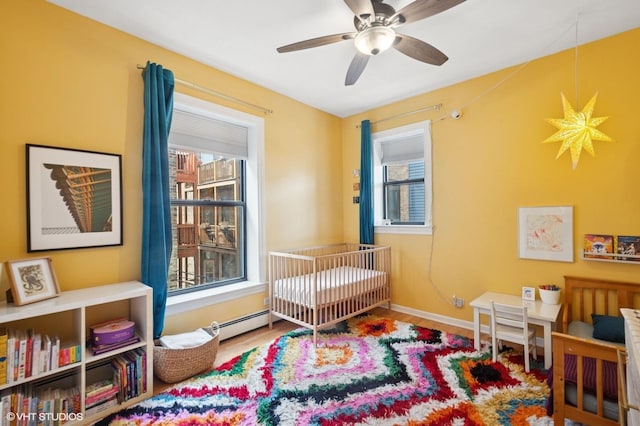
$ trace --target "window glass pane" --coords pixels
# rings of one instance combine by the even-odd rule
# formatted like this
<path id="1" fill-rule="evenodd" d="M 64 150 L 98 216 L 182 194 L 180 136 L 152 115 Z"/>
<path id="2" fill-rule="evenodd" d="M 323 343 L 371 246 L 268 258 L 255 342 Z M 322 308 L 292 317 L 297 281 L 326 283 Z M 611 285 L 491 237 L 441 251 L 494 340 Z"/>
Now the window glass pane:
<path id="1" fill-rule="evenodd" d="M 384 183 L 385 199 L 385 214 L 384 219 L 391 220 L 392 224 L 408 223 L 415 224 L 423 224 L 425 219 L 425 198 L 424 175 L 424 162 L 399 163 L 385 166 L 385 179 Z"/>
<path id="2" fill-rule="evenodd" d="M 390 164 L 385 166 L 386 170 L 386 182 L 404 181 L 410 179 L 424 179 L 424 164 L 423 160 L 418 162 Z"/>
<path id="3" fill-rule="evenodd" d="M 386 210 L 385 219 L 390 219 L 392 223 L 402 222 L 403 223 L 424 223 L 424 183 L 419 182 L 417 183 L 394 184 L 385 186 Z"/>
<path id="4" fill-rule="evenodd" d="M 240 213 L 238 207 L 203 206 L 199 208 L 201 217 L 199 224 L 200 233 L 199 234 L 199 243 L 209 247 L 213 246 L 220 247 L 234 248 L 236 245 L 237 223 L 237 218 Z"/>
<path id="5" fill-rule="evenodd" d="M 244 216 L 243 165 L 244 160 L 225 157 L 209 153 L 170 148 L 169 157 L 173 190 L 172 194 L 173 234 L 173 247 L 168 286 L 169 292 L 180 292 L 220 285 L 245 279 Z"/>

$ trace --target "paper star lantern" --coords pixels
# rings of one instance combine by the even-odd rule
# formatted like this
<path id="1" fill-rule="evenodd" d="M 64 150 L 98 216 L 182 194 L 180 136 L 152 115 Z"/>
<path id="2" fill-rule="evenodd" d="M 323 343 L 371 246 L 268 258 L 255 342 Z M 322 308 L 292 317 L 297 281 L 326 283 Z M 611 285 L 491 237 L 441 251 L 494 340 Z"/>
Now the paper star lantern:
<path id="1" fill-rule="evenodd" d="M 566 98 L 561 92 L 564 114 L 564 118 L 560 119 L 553 119 L 547 118 L 546 121 L 559 129 L 555 134 L 543 141 L 543 143 L 556 142 L 563 142 L 556 157 L 557 160 L 567 149 L 570 149 L 573 169 L 577 167 L 581 152 L 583 149 L 595 158 L 595 154 L 592 141 L 594 140 L 612 142 L 611 138 L 595 128 L 605 121 L 608 117 L 592 117 L 593 112 L 598 93 L 596 93 L 586 105 L 581 112 L 576 112 Z"/>

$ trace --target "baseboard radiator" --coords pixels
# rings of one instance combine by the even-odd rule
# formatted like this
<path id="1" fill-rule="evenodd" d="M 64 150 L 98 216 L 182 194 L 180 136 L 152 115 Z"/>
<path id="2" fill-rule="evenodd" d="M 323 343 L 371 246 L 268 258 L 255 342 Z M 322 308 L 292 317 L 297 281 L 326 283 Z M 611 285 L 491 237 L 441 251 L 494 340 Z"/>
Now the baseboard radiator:
<path id="1" fill-rule="evenodd" d="M 238 318 L 228 321 L 219 324 L 220 328 L 220 340 L 224 340 L 255 329 L 268 325 L 268 319 L 269 313 L 268 309 L 263 311 L 257 312 Z"/>

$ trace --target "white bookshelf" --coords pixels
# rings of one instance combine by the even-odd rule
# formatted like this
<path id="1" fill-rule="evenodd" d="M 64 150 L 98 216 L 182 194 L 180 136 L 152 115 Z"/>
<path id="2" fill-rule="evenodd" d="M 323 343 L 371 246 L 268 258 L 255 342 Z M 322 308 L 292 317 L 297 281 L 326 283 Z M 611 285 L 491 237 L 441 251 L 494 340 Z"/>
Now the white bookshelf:
<path id="1" fill-rule="evenodd" d="M 0 326 L 15 329 L 25 330 L 32 328 L 37 332 L 51 335 L 61 335 L 61 340 L 73 341 L 84 348 L 80 361 L 30 377 L 0 385 L 0 391 L 29 383 L 35 384 L 59 377 L 76 385 L 80 389 L 82 419 L 74 423 L 89 424 L 112 413 L 150 397 L 153 393 L 153 336 L 152 289 L 139 282 L 132 281 L 62 292 L 56 297 L 28 305 L 18 306 L 0 301 Z M 133 398 L 90 417 L 85 416 L 85 389 L 88 384 L 87 377 L 101 365 L 109 362 L 110 358 L 141 347 L 146 353 L 146 391 Z M 121 316 L 125 316 L 136 324 L 136 333 L 140 338 L 140 342 L 102 354 L 94 356 L 85 346 L 90 325 L 109 320 Z"/>

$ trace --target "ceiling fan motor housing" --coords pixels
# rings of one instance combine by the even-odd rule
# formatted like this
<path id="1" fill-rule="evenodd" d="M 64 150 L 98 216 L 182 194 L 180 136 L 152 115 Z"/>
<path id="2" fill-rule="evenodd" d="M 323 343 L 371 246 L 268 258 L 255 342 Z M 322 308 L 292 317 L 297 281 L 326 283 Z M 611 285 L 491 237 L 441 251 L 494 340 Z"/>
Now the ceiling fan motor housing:
<path id="1" fill-rule="evenodd" d="M 361 31 L 372 26 L 387 26 L 393 23 L 386 21 L 397 12 L 395 10 L 391 5 L 373 0 L 372 5 L 375 15 L 373 18 L 368 14 L 364 14 L 359 16 L 354 16 L 354 25 L 357 31 Z M 401 16 L 397 16 L 394 22 L 402 22 Z"/>

